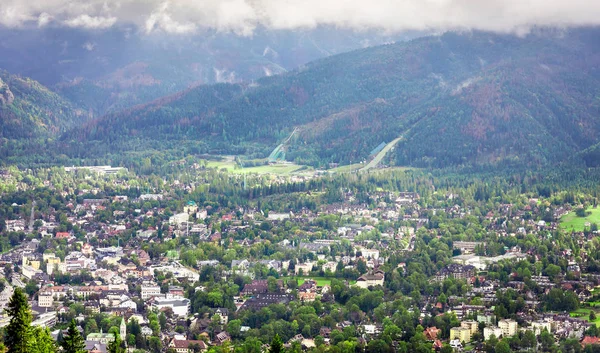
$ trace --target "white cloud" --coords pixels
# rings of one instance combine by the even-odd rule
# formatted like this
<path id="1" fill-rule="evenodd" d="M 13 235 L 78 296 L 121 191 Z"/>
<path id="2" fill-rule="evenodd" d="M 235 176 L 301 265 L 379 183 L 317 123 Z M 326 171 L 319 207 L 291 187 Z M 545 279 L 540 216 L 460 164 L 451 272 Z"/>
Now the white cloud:
<path id="1" fill-rule="evenodd" d="M 90 42 L 86 42 L 83 46 L 83 48 L 87 50 L 88 51 L 93 51 L 95 49 L 96 45 L 96 43 Z"/>
<path id="2" fill-rule="evenodd" d="M 66 26 L 71 27 L 77 27 L 89 29 L 105 29 L 113 26 L 117 21 L 117 17 L 100 17 L 102 16 L 95 17 L 85 14 L 69 19 L 63 22 Z"/>
<path id="3" fill-rule="evenodd" d="M 73 27 L 98 29 L 107 28 L 117 23 L 134 23 L 146 33 L 157 31 L 172 33 L 187 33 L 206 28 L 233 32 L 243 35 L 250 35 L 254 29 L 260 26 L 278 29 L 312 28 L 321 25 L 327 25 L 355 29 L 377 29 L 393 32 L 412 30 L 478 29 L 524 34 L 533 26 L 561 26 L 600 25 L 600 1 L 594 0 L 169 0 L 65 0 L 0 0 L 0 25 L 16 27 L 32 21 L 43 27 L 51 21 Z"/>
<path id="4" fill-rule="evenodd" d="M 145 22 L 145 30 L 147 34 L 157 30 L 162 30 L 169 33 L 182 34 L 194 32 L 197 26 L 193 23 L 181 23 L 173 19 L 169 11 L 170 2 L 165 2 L 158 7 L 154 12 L 152 12 Z"/>
<path id="5" fill-rule="evenodd" d="M 52 16 L 47 13 L 43 12 L 38 16 L 38 20 L 37 23 L 40 28 L 44 27 L 50 23 L 52 19 Z"/>

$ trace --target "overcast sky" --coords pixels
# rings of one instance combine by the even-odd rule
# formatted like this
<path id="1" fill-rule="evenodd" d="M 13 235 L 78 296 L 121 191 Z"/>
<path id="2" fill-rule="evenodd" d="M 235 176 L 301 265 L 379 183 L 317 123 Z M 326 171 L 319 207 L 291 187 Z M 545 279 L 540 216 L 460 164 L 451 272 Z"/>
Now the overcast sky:
<path id="1" fill-rule="evenodd" d="M 105 29 L 118 24 L 135 24 L 141 33 L 164 32 L 178 34 L 191 33 L 207 28 L 233 32 L 243 35 L 250 35 L 257 26 L 279 29 L 312 28 L 319 25 L 329 25 L 354 29 L 378 29 L 394 32 L 409 30 L 479 29 L 506 32 L 525 32 L 532 26 L 572 26 L 600 24 L 600 0 L 169 0 L 0 0 L 0 24 L 11 27 L 18 27 L 26 25 L 47 26 L 62 26 L 93 29 Z"/>

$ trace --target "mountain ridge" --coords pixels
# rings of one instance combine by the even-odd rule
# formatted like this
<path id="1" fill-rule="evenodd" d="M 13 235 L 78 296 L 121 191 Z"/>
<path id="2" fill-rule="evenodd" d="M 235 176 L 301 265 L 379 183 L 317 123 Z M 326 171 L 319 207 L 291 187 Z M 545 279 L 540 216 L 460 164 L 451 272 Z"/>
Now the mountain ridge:
<path id="1" fill-rule="evenodd" d="M 388 35 L 373 31 L 363 33 L 326 27 L 302 31 L 272 31 L 258 27 L 253 35 L 248 37 L 208 30 L 192 35 L 167 36 L 159 33 L 149 34 L 138 33 L 135 29 L 122 25 L 103 31 L 88 31 L 71 28 L 0 28 L 0 50 L 4 55 L 0 57 L 0 67 L 12 73 L 32 78 L 60 93 L 75 104 L 93 112 L 97 116 L 117 111 L 186 89 L 193 85 L 229 82 L 249 82 L 260 77 L 282 73 L 314 59 L 371 45 L 414 37 L 414 34 Z"/>
<path id="2" fill-rule="evenodd" d="M 95 119 L 62 134 L 57 147 L 73 158 L 122 158 L 123 154 L 136 151 L 172 151 L 176 156 L 192 154 L 236 154 L 251 159 L 264 158 L 295 129 L 300 129 L 285 149 L 287 158 L 297 163 L 323 167 L 331 163 L 348 164 L 365 161 L 377 145 L 405 136 L 385 159 L 384 164 L 423 167 L 443 167 L 490 164 L 506 164 L 537 167 L 577 158 L 585 161 L 582 152 L 599 143 L 600 116 L 600 29 L 582 28 L 562 32 L 541 30 L 524 37 L 480 32 L 450 33 L 359 50 L 313 61 L 295 70 L 249 83 L 202 85 Z"/>

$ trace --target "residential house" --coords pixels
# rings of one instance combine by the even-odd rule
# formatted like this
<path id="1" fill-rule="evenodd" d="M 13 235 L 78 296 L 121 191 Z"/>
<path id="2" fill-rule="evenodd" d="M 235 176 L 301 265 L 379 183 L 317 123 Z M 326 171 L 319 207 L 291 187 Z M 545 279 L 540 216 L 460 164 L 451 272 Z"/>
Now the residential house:
<path id="1" fill-rule="evenodd" d="M 207 347 L 208 348 L 205 342 L 200 340 L 182 340 L 174 339 L 169 343 L 168 347 L 174 349 L 178 353 L 194 353 L 194 347 L 199 347 L 201 352 L 206 351 Z"/>
<path id="2" fill-rule="evenodd" d="M 367 288 L 371 286 L 383 286 L 385 277 L 384 271 L 378 270 L 361 276 L 357 279 L 356 285 L 359 287 L 363 288 Z"/>
<path id="3" fill-rule="evenodd" d="M 441 330 L 440 330 L 436 327 L 428 327 L 428 328 L 423 331 L 425 332 L 423 332 L 428 342 L 429 341 L 435 341 L 438 337 L 439 334 Z"/>

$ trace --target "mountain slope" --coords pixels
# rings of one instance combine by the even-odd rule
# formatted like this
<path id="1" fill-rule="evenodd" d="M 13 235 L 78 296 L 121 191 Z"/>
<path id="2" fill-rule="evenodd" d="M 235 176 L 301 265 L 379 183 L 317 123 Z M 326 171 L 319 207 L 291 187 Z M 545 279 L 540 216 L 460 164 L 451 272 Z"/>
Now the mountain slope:
<path id="1" fill-rule="evenodd" d="M 260 80 L 254 85 L 246 86 L 228 84 L 202 87 L 122 113 L 112 114 L 64 136 L 64 141 L 74 143 L 73 154 L 79 156 L 93 154 L 91 147 L 100 145 L 117 150 L 134 149 L 147 144 L 155 148 L 175 148 L 179 145 L 194 146 L 193 152 L 244 153 L 263 157 L 295 128 L 300 128 L 287 153 L 288 158 L 303 163 L 322 165 L 328 162 L 350 163 L 367 158 L 370 151 L 382 142 L 389 142 L 406 132 L 405 138 L 396 146 L 392 162 L 403 165 L 434 166 L 508 162 L 524 165 L 540 165 L 563 160 L 598 142 L 600 127 L 600 31 L 596 29 L 579 29 L 566 32 L 541 31 L 523 38 L 485 33 L 449 34 L 361 50 L 316 61 L 296 71 Z"/>
<path id="2" fill-rule="evenodd" d="M 85 122 L 89 116 L 86 112 L 77 109 L 70 103 L 39 83 L 31 79 L 13 75 L 0 71 L 0 138 L 13 139 L 26 139 L 55 136 L 72 127 L 76 124 Z"/>
<path id="3" fill-rule="evenodd" d="M 364 47 L 411 37 L 407 35 L 389 36 L 374 32 L 355 33 L 351 31 L 325 27 L 302 31 L 274 31 L 259 29 L 250 37 L 241 37 L 234 34 L 209 31 L 200 34 L 173 36 L 156 33 L 147 35 L 127 26 L 117 27 L 104 31 L 90 31 L 67 28 L 8 29 L 0 27 L 0 68 L 35 79 L 58 92 L 78 105 L 99 115 L 147 102 L 165 95 L 172 94 L 194 85 L 247 81 L 284 72 L 316 59 Z"/>

